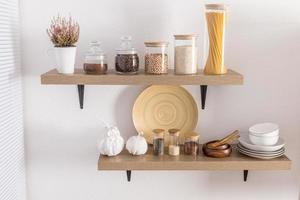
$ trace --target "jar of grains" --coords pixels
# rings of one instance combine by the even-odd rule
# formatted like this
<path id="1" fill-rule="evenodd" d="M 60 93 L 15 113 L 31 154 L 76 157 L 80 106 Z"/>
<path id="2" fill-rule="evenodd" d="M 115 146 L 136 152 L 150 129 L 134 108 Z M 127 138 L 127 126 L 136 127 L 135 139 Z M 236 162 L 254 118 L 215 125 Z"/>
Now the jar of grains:
<path id="1" fill-rule="evenodd" d="M 146 49 L 145 62 L 145 73 L 152 74 L 164 74 L 168 73 L 168 42 L 145 42 Z"/>
<path id="2" fill-rule="evenodd" d="M 174 35 L 175 41 L 175 50 L 174 48 L 175 53 L 174 57 L 175 71 L 176 74 L 196 74 L 198 69 L 199 45 L 198 47 L 198 35 Z"/>
<path id="3" fill-rule="evenodd" d="M 164 153 L 164 130 L 162 129 L 154 129 L 153 132 L 153 154 L 156 155 L 163 155 Z"/>
<path id="4" fill-rule="evenodd" d="M 84 67 L 84 69 L 85 73 L 90 74 L 105 74 L 107 71 L 108 65 L 107 67 L 107 62 L 106 57 L 102 49 L 101 48 L 101 43 L 97 41 L 91 41 L 89 45 L 89 49 L 85 56 Z"/>
<path id="5" fill-rule="evenodd" d="M 179 137 L 179 129 L 170 129 L 168 130 L 169 134 L 169 144 L 168 148 L 169 152 L 169 155 L 176 156 L 178 156 L 180 154 Z"/>
<path id="6" fill-rule="evenodd" d="M 199 135 L 195 134 L 188 136 L 185 138 L 184 147 L 184 153 L 187 155 L 197 155 L 199 152 Z"/>
<path id="7" fill-rule="evenodd" d="M 139 67 L 139 59 L 137 53 L 137 52 L 134 47 L 133 49 L 131 42 L 132 40 L 131 36 L 123 36 L 125 37 L 121 37 L 121 44 L 119 49 L 117 49 L 117 54 L 115 58 L 115 66 L 117 73 L 124 74 L 134 74 L 138 73 Z"/>

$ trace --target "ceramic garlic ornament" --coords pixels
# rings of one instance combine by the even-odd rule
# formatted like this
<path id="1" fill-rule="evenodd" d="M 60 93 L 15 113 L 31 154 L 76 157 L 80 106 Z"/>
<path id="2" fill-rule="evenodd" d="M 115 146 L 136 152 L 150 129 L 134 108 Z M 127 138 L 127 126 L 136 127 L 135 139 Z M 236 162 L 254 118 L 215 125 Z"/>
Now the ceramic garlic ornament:
<path id="1" fill-rule="evenodd" d="M 142 133 L 140 133 L 136 136 L 133 136 L 129 138 L 126 144 L 126 148 L 130 154 L 137 155 L 141 155 L 146 153 L 148 148 L 148 145 L 146 140 L 142 135 Z"/>
<path id="2" fill-rule="evenodd" d="M 101 155 L 113 156 L 117 155 L 123 150 L 124 146 L 124 139 L 121 137 L 120 132 L 118 128 L 113 126 L 110 126 L 106 124 L 107 132 L 103 139 L 102 138 L 99 142 L 98 140 L 98 149 Z"/>

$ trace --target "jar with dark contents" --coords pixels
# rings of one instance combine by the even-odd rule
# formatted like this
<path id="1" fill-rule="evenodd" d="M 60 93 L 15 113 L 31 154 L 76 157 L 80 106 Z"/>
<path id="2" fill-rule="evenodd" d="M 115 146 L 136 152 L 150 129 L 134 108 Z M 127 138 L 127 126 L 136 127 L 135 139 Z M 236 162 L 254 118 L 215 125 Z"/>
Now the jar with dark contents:
<path id="1" fill-rule="evenodd" d="M 185 138 L 184 149 L 184 153 L 187 155 L 197 155 L 199 152 L 199 135 L 191 135 L 193 136 L 188 136 Z"/>
<path id="2" fill-rule="evenodd" d="M 134 74 L 138 73 L 139 67 L 139 58 L 136 50 L 132 47 L 131 40 L 132 40 L 130 36 L 123 36 L 125 37 L 121 37 L 121 44 L 119 49 L 117 49 L 117 53 L 115 59 L 115 68 L 117 73 L 122 74 Z"/>
<path id="3" fill-rule="evenodd" d="M 89 51 L 85 54 L 84 69 L 85 73 L 89 74 L 93 74 L 97 75 L 102 74 L 106 74 L 108 67 L 106 57 L 102 49 L 101 48 L 101 43 L 97 41 L 91 41 L 89 45 Z"/>
<path id="4" fill-rule="evenodd" d="M 153 155 L 158 155 L 156 156 L 163 155 L 164 155 L 164 130 L 162 129 L 154 129 L 153 132 Z"/>

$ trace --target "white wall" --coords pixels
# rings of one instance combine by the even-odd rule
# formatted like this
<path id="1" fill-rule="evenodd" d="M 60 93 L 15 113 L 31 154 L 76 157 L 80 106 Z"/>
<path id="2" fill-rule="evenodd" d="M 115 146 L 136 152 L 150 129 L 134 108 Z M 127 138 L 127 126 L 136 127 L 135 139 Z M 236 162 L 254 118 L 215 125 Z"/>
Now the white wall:
<path id="1" fill-rule="evenodd" d="M 293 170 L 284 172 L 250 172 L 248 183 L 242 182 L 242 172 L 161 172 L 157 171 L 133 172 L 131 184 L 126 182 L 125 172 L 100 172 L 96 171 L 98 155 L 95 146 L 96 138 L 104 131 L 99 122 L 99 117 L 118 125 L 126 138 L 135 133 L 131 117 L 131 108 L 135 99 L 145 86 L 86 86 L 84 111 L 79 109 L 77 92 L 75 86 L 48 86 L 40 84 L 40 75 L 53 67 L 53 60 L 45 53 L 51 45 L 45 31 L 49 24 L 50 18 L 58 13 L 66 14 L 71 13 L 81 24 L 81 37 L 78 45 L 77 66 L 82 66 L 84 52 L 90 40 L 98 39 L 103 41 L 105 50 L 109 56 L 109 66 L 113 68 L 114 49 L 118 46 L 120 35 L 131 34 L 142 58 L 144 51 L 143 41 L 148 40 L 171 40 L 174 33 L 202 33 L 204 28 L 203 1 L 189 0 L 184 1 L 178 0 L 91 0 L 87 1 L 79 0 L 22 0 L 21 5 L 24 78 L 25 82 L 25 117 L 28 199 L 33 200 L 71 199 L 76 200 L 87 199 L 91 200 L 102 199 L 163 199 L 170 198 L 177 200 L 188 198 L 192 200 L 201 199 L 224 199 L 289 200 L 298 199 L 299 162 L 300 116 L 300 77 L 300 55 L 300 2 L 295 0 L 264 0 L 225 1 L 229 6 L 228 28 L 226 46 L 226 62 L 229 67 L 244 74 L 246 83 L 242 86 L 208 87 L 207 109 L 200 112 L 198 127 L 203 142 L 219 137 L 235 129 L 239 129 L 245 132 L 249 126 L 257 122 L 272 121 L 280 124 L 282 137 L 287 141 L 287 154 L 293 161 Z M 187 86 L 195 99 L 199 103 L 200 99 L 198 86 Z"/>

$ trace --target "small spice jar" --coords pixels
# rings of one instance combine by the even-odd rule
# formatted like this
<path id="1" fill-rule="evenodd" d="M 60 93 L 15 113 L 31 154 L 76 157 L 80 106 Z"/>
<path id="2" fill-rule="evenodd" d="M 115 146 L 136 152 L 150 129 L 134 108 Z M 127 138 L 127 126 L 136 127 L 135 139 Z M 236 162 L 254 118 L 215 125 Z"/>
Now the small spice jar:
<path id="1" fill-rule="evenodd" d="M 198 35 L 174 35 L 175 40 L 175 44 L 174 51 L 175 51 L 174 58 L 175 70 L 175 74 L 196 74 L 198 69 L 199 45 L 198 47 Z"/>
<path id="2" fill-rule="evenodd" d="M 97 41 L 91 41 L 89 45 L 89 49 L 85 56 L 84 67 L 84 69 L 85 73 L 90 74 L 105 74 L 107 71 L 108 67 L 106 57 L 102 49 L 101 48 L 101 43 Z"/>
<path id="3" fill-rule="evenodd" d="M 188 135 L 185 139 L 184 148 L 184 153 L 187 155 L 197 155 L 199 152 L 199 135 L 194 134 L 189 136 Z"/>
<path id="4" fill-rule="evenodd" d="M 125 37 L 121 37 L 121 44 L 119 49 L 117 49 L 117 53 L 115 59 L 115 68 L 117 73 L 124 74 L 137 74 L 139 69 L 139 58 L 136 50 L 133 48 L 131 43 L 132 39 L 130 36 L 123 36 Z"/>
<path id="5" fill-rule="evenodd" d="M 179 129 L 170 129 L 168 130 L 169 134 L 169 144 L 168 149 L 169 155 L 176 156 L 178 156 L 180 154 L 179 137 Z"/>
<path id="6" fill-rule="evenodd" d="M 164 74 L 168 73 L 168 64 L 169 66 L 168 59 L 168 42 L 145 42 L 146 49 L 145 62 L 145 73 L 150 74 Z"/>
<path id="7" fill-rule="evenodd" d="M 153 154 L 156 155 L 163 155 L 164 153 L 164 130 L 162 129 L 154 129 L 153 132 Z"/>

